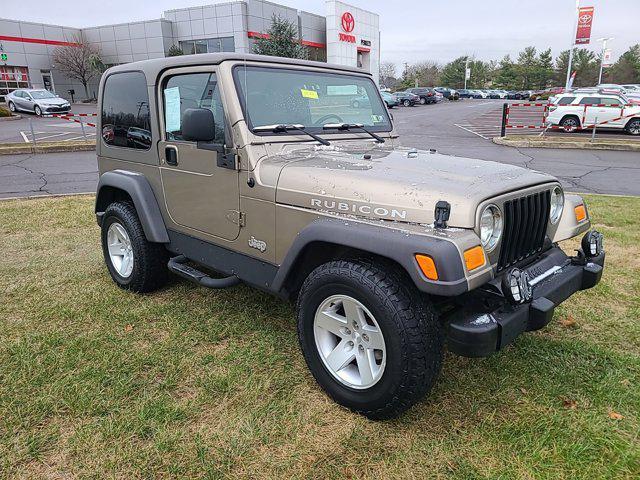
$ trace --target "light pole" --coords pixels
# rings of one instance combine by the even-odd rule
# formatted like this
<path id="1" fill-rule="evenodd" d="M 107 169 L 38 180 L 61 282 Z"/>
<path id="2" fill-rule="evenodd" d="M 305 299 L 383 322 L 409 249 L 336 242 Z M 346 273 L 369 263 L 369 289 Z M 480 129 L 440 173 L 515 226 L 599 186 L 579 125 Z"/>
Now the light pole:
<path id="1" fill-rule="evenodd" d="M 468 77 L 467 73 L 468 71 L 469 57 L 467 56 L 465 63 L 464 83 L 464 88 L 466 91 L 467 87 L 467 83 Z"/>
<path id="2" fill-rule="evenodd" d="M 607 37 L 609 38 L 601 38 L 597 40 L 602 42 L 601 62 L 600 64 L 599 77 L 598 84 L 602 84 L 602 76 L 603 72 L 604 60 L 606 50 L 607 42 L 612 40 L 615 38 L 611 37 Z"/>
<path id="3" fill-rule="evenodd" d="M 571 40 L 569 58 L 566 79 L 565 89 L 569 90 L 570 82 L 571 72 L 573 57 L 573 53 L 575 44 L 575 40 L 578 24 L 579 10 L 579 6 L 580 0 L 576 0 L 576 8 L 574 28 L 573 28 Z"/>

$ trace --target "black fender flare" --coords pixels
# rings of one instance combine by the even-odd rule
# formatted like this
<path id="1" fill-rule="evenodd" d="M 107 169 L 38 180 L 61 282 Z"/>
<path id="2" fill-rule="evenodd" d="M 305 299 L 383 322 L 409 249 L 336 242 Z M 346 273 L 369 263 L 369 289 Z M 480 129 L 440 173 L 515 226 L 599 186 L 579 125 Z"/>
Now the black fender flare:
<path id="1" fill-rule="evenodd" d="M 169 236 L 156 198 L 149 182 L 144 175 L 134 172 L 122 170 L 113 170 L 102 174 L 98 182 L 95 210 L 98 223 L 101 224 L 103 214 L 111 200 L 106 192 L 111 191 L 110 187 L 126 192 L 132 199 L 148 242 L 169 243 Z"/>
<path id="2" fill-rule="evenodd" d="M 346 219 L 330 218 L 322 218 L 314 221 L 301 230 L 289 249 L 272 282 L 271 289 L 277 292 L 283 292 L 289 275 L 295 268 L 298 259 L 306 247 L 315 242 L 330 244 L 352 248 L 393 260 L 405 270 L 420 291 L 436 295 L 454 296 L 468 291 L 468 284 L 460 253 L 456 245 L 451 240 L 412 233 L 406 230 L 378 226 Z M 433 281 L 426 278 L 420 270 L 415 257 L 419 253 L 428 255 L 433 258 L 438 270 L 439 280 Z"/>

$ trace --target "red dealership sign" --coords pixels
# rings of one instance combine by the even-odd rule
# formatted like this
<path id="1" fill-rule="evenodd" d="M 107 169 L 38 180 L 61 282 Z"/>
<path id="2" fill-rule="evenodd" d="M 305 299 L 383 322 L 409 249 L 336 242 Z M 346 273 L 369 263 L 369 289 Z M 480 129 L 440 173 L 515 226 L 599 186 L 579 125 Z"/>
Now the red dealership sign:
<path id="1" fill-rule="evenodd" d="M 578 14 L 578 24 L 577 28 L 575 44 L 589 44 L 590 42 L 591 31 L 594 13 L 594 7 L 580 7 Z"/>
<path id="2" fill-rule="evenodd" d="M 350 33 L 354 30 L 355 24 L 355 20 L 353 16 L 350 12 L 346 12 L 342 15 L 341 19 L 341 23 L 342 27 L 345 32 Z"/>

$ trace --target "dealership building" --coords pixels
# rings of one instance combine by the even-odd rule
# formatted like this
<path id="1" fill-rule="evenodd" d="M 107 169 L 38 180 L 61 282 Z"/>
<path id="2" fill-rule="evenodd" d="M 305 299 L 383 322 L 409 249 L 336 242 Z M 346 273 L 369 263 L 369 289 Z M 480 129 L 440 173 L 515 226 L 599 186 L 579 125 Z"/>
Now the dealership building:
<path id="1" fill-rule="evenodd" d="M 221 52 L 252 53 L 255 40 L 266 36 L 274 15 L 288 20 L 297 26 L 300 42 L 308 48 L 310 59 L 357 67 L 372 73 L 377 82 L 380 59 L 379 18 L 377 14 L 334 0 L 326 1 L 324 16 L 261 0 L 241 0 L 165 11 L 160 18 L 136 22 L 78 28 L 6 19 L 0 19 L 0 100 L 10 91 L 19 88 L 46 88 L 65 98 L 70 98 L 69 90 L 75 90 L 76 99 L 85 97 L 84 89 L 78 81 L 67 78 L 56 66 L 53 57 L 55 49 L 62 46 L 74 46 L 78 37 L 96 46 L 105 65 L 113 65 L 167 56 L 171 47 L 175 45 L 186 54 Z M 97 78 L 89 83 L 89 96 L 97 94 Z"/>

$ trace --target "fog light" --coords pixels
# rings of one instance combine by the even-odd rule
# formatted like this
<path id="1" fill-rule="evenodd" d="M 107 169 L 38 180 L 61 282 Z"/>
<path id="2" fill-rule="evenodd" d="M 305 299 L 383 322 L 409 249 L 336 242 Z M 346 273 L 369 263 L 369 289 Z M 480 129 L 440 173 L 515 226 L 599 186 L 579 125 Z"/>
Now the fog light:
<path id="1" fill-rule="evenodd" d="M 586 233 L 583 238 L 581 242 L 582 248 L 585 256 L 589 258 L 594 257 L 600 255 L 603 251 L 603 235 L 595 230 L 593 230 Z"/>
<path id="2" fill-rule="evenodd" d="M 528 273 L 517 268 L 513 268 L 505 274 L 502 281 L 503 293 L 513 304 L 520 304 L 530 301 L 532 297 L 532 287 L 530 283 L 530 279 Z"/>

